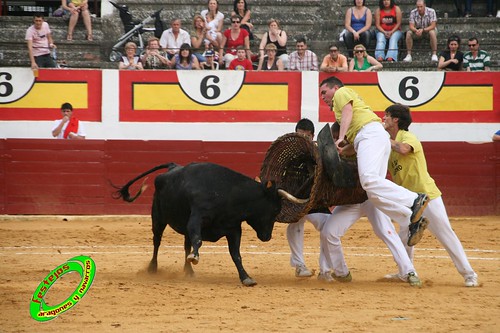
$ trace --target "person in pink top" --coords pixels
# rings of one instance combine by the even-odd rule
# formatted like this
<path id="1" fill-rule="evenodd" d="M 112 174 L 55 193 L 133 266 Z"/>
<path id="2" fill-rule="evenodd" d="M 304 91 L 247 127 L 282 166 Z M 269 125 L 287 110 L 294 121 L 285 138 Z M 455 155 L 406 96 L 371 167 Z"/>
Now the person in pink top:
<path id="1" fill-rule="evenodd" d="M 54 61 L 51 57 L 51 49 L 56 48 L 56 45 L 54 44 L 50 28 L 47 22 L 45 22 L 42 14 L 37 13 L 34 16 L 32 25 L 26 31 L 25 39 L 27 42 L 27 46 L 32 69 L 36 70 L 39 68 L 56 68 L 56 65 Z"/>

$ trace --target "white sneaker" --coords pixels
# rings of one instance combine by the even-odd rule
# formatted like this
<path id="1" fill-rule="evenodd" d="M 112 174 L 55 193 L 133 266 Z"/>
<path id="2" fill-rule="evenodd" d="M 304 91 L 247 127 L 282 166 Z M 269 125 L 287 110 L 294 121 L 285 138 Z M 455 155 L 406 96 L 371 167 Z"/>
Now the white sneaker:
<path id="1" fill-rule="evenodd" d="M 467 277 L 465 280 L 465 286 L 468 287 L 475 287 L 479 286 L 477 275 L 473 275 L 475 276 Z"/>
<path id="2" fill-rule="evenodd" d="M 403 60 L 403 62 L 412 62 L 412 57 L 409 53 Z"/>
<path id="3" fill-rule="evenodd" d="M 405 277 L 401 277 L 398 273 L 394 273 L 392 274 L 388 274 L 384 276 L 384 279 L 396 282 L 407 282 L 407 278 Z"/>
<path id="4" fill-rule="evenodd" d="M 320 281 L 327 282 L 329 283 L 334 281 L 334 279 L 331 274 L 330 272 L 320 272 L 317 277 L 318 280 Z"/>
<path id="5" fill-rule="evenodd" d="M 300 266 L 296 266 L 295 275 L 297 277 L 309 277 L 313 276 L 313 274 L 307 267 L 303 265 L 298 265 Z"/>
<path id="6" fill-rule="evenodd" d="M 438 62 L 438 58 L 436 54 L 433 54 L 431 58 L 431 61 L 434 62 Z"/>

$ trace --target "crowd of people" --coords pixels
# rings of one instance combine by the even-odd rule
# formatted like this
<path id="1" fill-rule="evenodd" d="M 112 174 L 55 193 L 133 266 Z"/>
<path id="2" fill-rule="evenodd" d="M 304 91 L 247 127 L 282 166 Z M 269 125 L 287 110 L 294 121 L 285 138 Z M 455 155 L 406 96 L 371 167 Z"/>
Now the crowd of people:
<path id="1" fill-rule="evenodd" d="M 123 57 L 119 65 L 119 69 L 218 69 L 324 71 L 328 72 L 345 71 L 376 71 L 382 69 L 384 62 L 397 62 L 401 57 L 404 62 L 414 61 L 413 47 L 416 40 L 428 41 L 431 53 L 431 61 L 436 64 L 437 70 L 454 71 L 490 71 L 490 55 L 479 47 L 479 41 L 474 35 L 469 38 L 469 51 L 464 53 L 460 51 L 461 39 L 458 35 L 448 36 L 445 50 L 438 52 L 437 14 L 431 7 L 433 1 L 416 0 L 415 8 L 408 15 L 409 27 L 402 27 L 403 13 L 395 0 L 379 0 L 377 8 L 373 11 L 366 6 L 366 0 L 353 0 L 353 6 L 347 9 L 345 15 L 345 28 L 340 38 L 344 43 L 348 54 L 342 55 L 338 44 L 331 44 L 327 53 L 321 61 L 316 53 L 308 48 L 308 42 L 304 36 L 295 36 L 295 50 L 291 52 L 287 51 L 288 35 L 276 19 L 269 19 L 267 31 L 262 34 L 258 53 L 253 53 L 249 42 L 254 39 L 252 13 L 246 0 L 234 0 L 228 28 L 224 28 L 225 14 L 220 11 L 218 0 L 208 0 L 205 9 L 194 15 L 190 32 L 184 29 L 180 18 L 174 18 L 170 23 L 170 27 L 162 32 L 160 38 L 150 37 L 146 50 L 139 50 L 133 42 L 126 43 Z M 49 27 L 42 16 L 35 16 L 33 25 L 28 30 L 26 35 L 32 68 L 45 67 L 57 67 L 50 56 L 51 50 L 55 50 Z M 71 41 L 77 20 L 81 16 L 87 32 L 86 39 L 93 40 L 91 23 L 87 0 L 62 0 L 62 9 L 70 15 L 66 40 Z M 245 51 L 245 58 L 253 66 L 242 66 L 242 60 L 237 53 L 242 47 Z M 403 40 L 406 46 L 406 57 L 399 56 L 399 45 Z M 470 16 L 471 1 L 467 1 L 464 16 Z M 135 50 L 137 54 L 131 58 L 131 50 Z M 182 48 L 187 57 L 180 53 Z"/>

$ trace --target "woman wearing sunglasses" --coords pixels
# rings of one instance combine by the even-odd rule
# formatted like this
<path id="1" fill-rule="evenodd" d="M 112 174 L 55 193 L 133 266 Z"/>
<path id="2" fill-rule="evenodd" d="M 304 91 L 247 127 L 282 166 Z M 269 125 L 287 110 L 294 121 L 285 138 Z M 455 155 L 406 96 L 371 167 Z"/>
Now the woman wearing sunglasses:
<path id="1" fill-rule="evenodd" d="M 383 65 L 373 57 L 367 54 L 365 47 L 361 44 L 357 44 L 359 45 L 354 46 L 354 58 L 350 60 L 349 69 L 350 72 L 354 71 L 366 72 L 379 70 L 383 68 Z"/>

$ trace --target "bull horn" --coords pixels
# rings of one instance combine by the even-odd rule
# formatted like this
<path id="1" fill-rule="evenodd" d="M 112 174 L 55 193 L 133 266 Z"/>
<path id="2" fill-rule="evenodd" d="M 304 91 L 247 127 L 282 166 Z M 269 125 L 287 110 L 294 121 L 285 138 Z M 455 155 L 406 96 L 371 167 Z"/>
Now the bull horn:
<path id="1" fill-rule="evenodd" d="M 297 198 L 291 194 L 282 189 L 278 189 L 278 194 L 282 197 L 294 203 L 299 204 L 304 204 L 308 202 L 309 200 L 309 198 L 305 199 L 301 199 Z"/>

